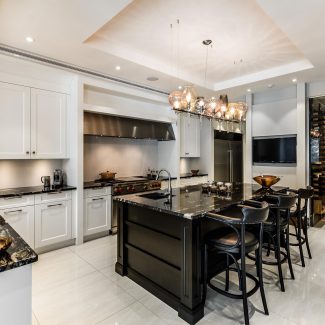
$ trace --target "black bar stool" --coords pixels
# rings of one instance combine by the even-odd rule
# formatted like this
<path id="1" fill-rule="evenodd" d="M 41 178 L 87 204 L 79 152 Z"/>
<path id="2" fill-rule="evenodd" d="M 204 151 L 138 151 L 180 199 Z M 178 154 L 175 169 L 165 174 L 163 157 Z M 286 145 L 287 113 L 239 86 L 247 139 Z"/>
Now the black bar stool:
<path id="1" fill-rule="evenodd" d="M 294 274 L 292 266 L 289 243 L 289 228 L 290 208 L 294 206 L 297 198 L 296 194 L 288 193 L 290 194 L 280 193 L 281 194 L 267 195 L 262 200 L 269 203 L 270 210 L 269 215 L 264 224 L 264 236 L 267 241 L 266 246 L 268 250 L 266 255 L 269 256 L 271 250 L 275 252 L 276 261 L 268 261 L 263 259 L 263 263 L 269 265 L 277 265 L 281 291 L 285 291 L 282 269 L 282 263 L 288 262 L 291 278 L 294 279 Z M 281 243 L 285 248 L 286 253 L 281 250 Z M 252 256 L 247 256 L 253 259 Z"/>
<path id="2" fill-rule="evenodd" d="M 309 259 L 312 259 L 311 251 L 310 249 L 308 235 L 308 217 L 307 213 L 308 203 L 312 197 L 314 193 L 314 189 L 309 186 L 306 189 L 302 188 L 297 191 L 290 190 L 298 194 L 298 199 L 297 206 L 295 211 L 291 212 L 290 219 L 295 229 L 295 233 L 290 233 L 290 235 L 295 237 L 298 241 L 295 243 L 290 243 L 291 246 L 298 246 L 300 255 L 301 262 L 303 267 L 305 267 L 305 264 L 303 252 L 303 245 L 306 244 L 307 251 L 308 253 Z M 301 235 L 303 231 L 303 236 Z"/>
<path id="3" fill-rule="evenodd" d="M 265 314 L 269 315 L 264 290 L 262 272 L 262 254 L 263 232 L 263 222 L 267 219 L 269 212 L 268 204 L 264 202 L 246 201 L 244 205 L 237 205 L 217 213 L 207 213 L 205 217 L 215 222 L 221 223 L 224 226 L 211 232 L 207 236 L 204 247 L 204 257 L 203 302 L 206 299 L 207 285 L 219 293 L 228 297 L 236 299 L 243 299 L 243 304 L 245 324 L 249 325 L 249 318 L 247 298 L 252 295 L 260 288 L 260 291 Z M 208 278 L 208 248 L 216 250 L 217 254 L 225 254 L 227 259 L 226 276 L 225 290 L 214 286 L 210 281 L 212 277 Z M 245 258 L 246 254 L 255 251 L 256 260 L 256 264 L 258 279 L 251 274 L 246 272 L 246 267 Z M 239 287 L 242 292 L 241 294 L 234 294 L 229 292 L 229 271 L 237 271 L 239 280 Z M 248 293 L 246 286 L 246 276 L 253 280 L 255 283 L 254 287 Z M 247 225 L 258 225 L 258 230 L 256 234 L 245 230 Z M 235 264 L 235 268 L 230 267 L 230 259 L 233 260 L 231 264 Z M 240 259 L 240 266 L 238 261 Z"/>

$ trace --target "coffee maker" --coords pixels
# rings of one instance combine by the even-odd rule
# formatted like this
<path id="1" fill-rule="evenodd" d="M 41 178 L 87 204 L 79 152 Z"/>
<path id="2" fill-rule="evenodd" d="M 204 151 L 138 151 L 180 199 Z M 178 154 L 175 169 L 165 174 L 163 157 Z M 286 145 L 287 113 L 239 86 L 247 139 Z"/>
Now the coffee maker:
<path id="1" fill-rule="evenodd" d="M 63 186 L 63 171 L 60 169 L 55 169 L 53 175 L 53 187 L 55 188 L 59 188 Z"/>

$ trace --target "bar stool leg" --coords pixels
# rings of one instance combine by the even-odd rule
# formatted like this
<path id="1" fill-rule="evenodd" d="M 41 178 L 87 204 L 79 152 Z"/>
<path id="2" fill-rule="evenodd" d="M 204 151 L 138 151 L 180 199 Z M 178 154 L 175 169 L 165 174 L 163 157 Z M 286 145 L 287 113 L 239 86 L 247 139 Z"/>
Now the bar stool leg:
<path id="1" fill-rule="evenodd" d="M 246 282 L 246 274 L 245 255 L 245 249 L 244 245 L 242 245 L 241 252 L 241 284 L 243 300 L 243 307 L 244 313 L 245 325 L 249 325 L 249 321 L 248 304 Z"/>
<path id="2" fill-rule="evenodd" d="M 280 232 L 278 228 L 276 236 L 276 256 L 277 260 L 278 272 L 280 283 L 281 291 L 285 292 L 283 276 L 282 272 L 281 259 L 281 255 L 280 236 Z"/>
<path id="3" fill-rule="evenodd" d="M 286 232 L 286 240 L 285 238 L 286 244 L 286 250 L 288 263 L 291 276 L 292 279 L 295 279 L 292 265 L 291 258 L 289 242 L 289 227 L 287 227 Z"/>
<path id="4" fill-rule="evenodd" d="M 301 226 L 302 221 L 300 216 L 299 216 L 297 221 L 298 225 L 298 239 L 299 247 L 300 257 L 302 265 L 302 267 L 305 267 L 305 263 L 303 254 L 302 245 L 301 231 L 302 225 Z"/>
<path id="5" fill-rule="evenodd" d="M 262 246 L 261 246 L 255 251 L 255 255 L 257 263 L 256 265 L 257 269 L 257 273 L 259 281 L 260 292 L 263 305 L 264 311 L 266 315 L 269 315 L 268 307 L 267 306 L 264 288 L 263 278 L 262 265 Z"/>
<path id="6" fill-rule="evenodd" d="M 307 216 L 306 216 L 304 221 L 304 225 L 303 229 L 305 238 L 306 245 L 308 253 L 309 259 L 312 259 L 311 251 L 310 249 L 308 236 L 307 221 Z"/>
<path id="7" fill-rule="evenodd" d="M 226 255 L 227 262 L 226 275 L 225 291 L 229 291 L 229 257 L 230 256 Z"/>

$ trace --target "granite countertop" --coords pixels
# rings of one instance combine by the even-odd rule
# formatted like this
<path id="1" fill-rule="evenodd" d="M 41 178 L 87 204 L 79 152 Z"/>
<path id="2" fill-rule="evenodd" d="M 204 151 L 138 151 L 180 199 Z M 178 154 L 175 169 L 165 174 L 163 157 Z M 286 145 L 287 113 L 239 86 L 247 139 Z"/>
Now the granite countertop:
<path id="1" fill-rule="evenodd" d="M 199 173 L 195 175 L 194 175 L 191 173 L 182 173 L 184 174 L 180 174 L 180 178 L 186 178 L 199 177 L 208 176 L 208 173 Z"/>
<path id="2" fill-rule="evenodd" d="M 132 194 L 114 197 L 114 201 L 125 202 L 129 204 L 140 206 L 155 210 L 172 214 L 190 219 L 198 218 L 204 213 L 211 211 L 220 211 L 233 204 L 238 204 L 244 200 L 246 200 L 261 196 L 260 191 L 261 187 L 256 184 L 242 184 L 240 183 L 235 185 L 232 194 L 229 196 L 218 196 L 212 192 L 210 196 L 206 193 L 202 193 L 202 184 L 173 189 L 173 196 L 171 204 L 167 203 L 167 199 L 154 200 L 142 197 L 137 194 Z M 283 187 L 275 186 L 271 188 L 275 191 L 280 191 L 287 188 Z M 161 193 L 165 191 L 157 191 Z"/>
<path id="3" fill-rule="evenodd" d="M 4 219 L 0 215 L 0 230 L 6 230 L 12 238 L 12 243 L 10 247 L 4 252 L 0 253 L 0 272 L 2 272 L 29 264 L 36 262 L 38 260 L 38 256 L 22 238 L 18 234 L 8 223 L 6 223 Z"/>
<path id="4" fill-rule="evenodd" d="M 99 188 L 112 186 L 113 184 L 114 183 L 105 182 L 101 182 L 87 181 L 89 182 L 84 182 L 84 189 Z"/>
<path id="5" fill-rule="evenodd" d="M 43 191 L 43 186 L 32 186 L 30 187 L 22 187 L 14 188 L 0 189 L 0 198 L 8 197 L 12 197 L 16 196 L 19 197 L 24 195 L 39 194 L 45 193 L 67 191 L 76 189 L 76 187 L 70 186 L 64 186 L 61 188 L 54 189 L 54 188 L 48 191 Z"/>

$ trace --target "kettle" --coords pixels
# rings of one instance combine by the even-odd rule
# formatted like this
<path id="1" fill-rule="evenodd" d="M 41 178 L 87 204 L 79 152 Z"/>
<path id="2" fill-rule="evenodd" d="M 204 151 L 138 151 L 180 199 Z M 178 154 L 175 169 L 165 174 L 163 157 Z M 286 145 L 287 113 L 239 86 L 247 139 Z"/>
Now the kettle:
<path id="1" fill-rule="evenodd" d="M 60 169 L 55 169 L 53 175 L 53 187 L 58 188 L 63 186 L 63 171 Z"/>

